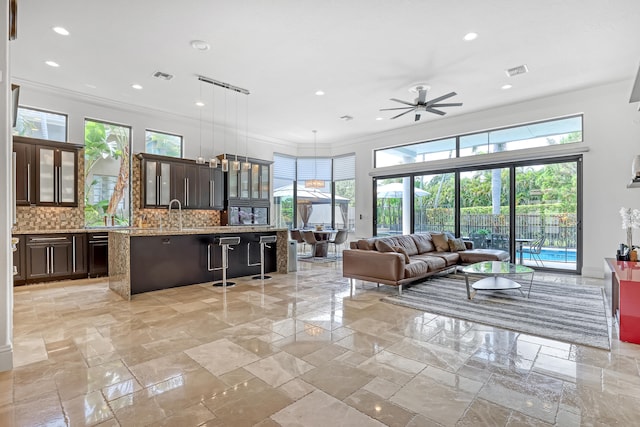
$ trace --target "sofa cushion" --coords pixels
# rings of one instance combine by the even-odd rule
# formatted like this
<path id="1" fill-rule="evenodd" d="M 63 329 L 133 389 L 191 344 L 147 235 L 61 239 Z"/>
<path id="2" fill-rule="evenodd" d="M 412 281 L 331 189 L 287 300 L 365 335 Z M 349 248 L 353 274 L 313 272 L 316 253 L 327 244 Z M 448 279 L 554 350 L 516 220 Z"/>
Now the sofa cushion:
<path id="1" fill-rule="evenodd" d="M 417 248 L 419 254 L 435 251 L 435 247 L 432 240 L 430 233 L 421 233 L 419 234 L 413 234 L 411 235 Z"/>
<path id="2" fill-rule="evenodd" d="M 406 278 L 410 278 L 423 276 L 429 273 L 430 267 L 426 262 L 414 262 L 405 265 L 404 273 Z"/>
<path id="3" fill-rule="evenodd" d="M 377 239 L 375 238 L 371 238 L 367 239 L 359 239 L 357 242 L 357 248 L 363 250 L 376 250 L 376 248 L 375 244 Z"/>
<path id="4" fill-rule="evenodd" d="M 445 234 L 441 233 L 431 233 L 432 240 L 434 244 L 437 251 L 440 252 L 448 252 L 449 250 L 449 243 L 448 245 L 449 236 Z"/>
<path id="5" fill-rule="evenodd" d="M 375 242 L 375 246 L 378 252 L 395 252 L 394 247 L 393 249 L 394 243 L 395 242 L 390 241 L 387 239 L 379 239 Z"/>
<path id="6" fill-rule="evenodd" d="M 418 254 L 418 249 L 411 235 L 401 235 L 395 237 L 396 245 L 405 249 L 406 253 L 410 256 Z"/>
<path id="7" fill-rule="evenodd" d="M 408 264 L 412 261 L 411 260 L 405 249 L 406 248 L 404 248 L 400 246 L 394 246 L 392 247 L 395 252 L 403 254 L 405 258 L 405 263 Z"/>
<path id="8" fill-rule="evenodd" d="M 433 252 L 429 254 L 432 256 L 441 258 L 446 261 L 446 266 L 449 266 L 454 265 L 458 263 L 460 259 L 460 254 L 462 254 L 466 252 L 445 252 L 439 251 L 437 252 Z"/>
<path id="9" fill-rule="evenodd" d="M 450 238 L 448 241 L 449 249 L 451 252 L 455 252 L 462 251 L 466 250 L 467 248 L 464 241 L 461 238 L 453 239 Z"/>
<path id="10" fill-rule="evenodd" d="M 508 252 L 502 250 L 490 249 L 473 249 L 460 252 L 459 253 L 461 263 L 466 264 L 470 264 L 478 262 L 487 261 L 508 261 L 510 257 L 509 256 Z"/>
<path id="11" fill-rule="evenodd" d="M 442 269 L 446 267 L 446 263 L 445 259 L 427 254 L 414 255 L 416 256 L 411 257 L 413 263 L 417 263 L 419 262 L 427 264 L 429 267 L 429 272 L 437 271 Z"/>

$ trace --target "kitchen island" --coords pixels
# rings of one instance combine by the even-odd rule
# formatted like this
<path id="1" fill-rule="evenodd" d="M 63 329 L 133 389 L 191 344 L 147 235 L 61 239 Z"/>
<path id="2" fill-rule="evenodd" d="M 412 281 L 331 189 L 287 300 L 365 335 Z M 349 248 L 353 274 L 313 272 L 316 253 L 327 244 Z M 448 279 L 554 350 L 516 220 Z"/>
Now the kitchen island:
<path id="1" fill-rule="evenodd" d="M 229 267 L 227 271 L 227 278 L 255 275 L 260 274 L 260 266 L 255 264 L 260 262 L 260 246 L 258 242 L 261 235 L 277 235 L 277 242 L 269 249 L 265 249 L 265 272 L 287 273 L 288 232 L 286 228 L 275 228 L 268 226 L 216 226 L 218 227 L 170 229 L 140 228 L 109 230 L 109 288 L 128 301 L 135 294 L 162 289 L 221 280 L 221 248 L 218 244 L 219 237 L 240 236 L 240 243 L 229 252 Z"/>

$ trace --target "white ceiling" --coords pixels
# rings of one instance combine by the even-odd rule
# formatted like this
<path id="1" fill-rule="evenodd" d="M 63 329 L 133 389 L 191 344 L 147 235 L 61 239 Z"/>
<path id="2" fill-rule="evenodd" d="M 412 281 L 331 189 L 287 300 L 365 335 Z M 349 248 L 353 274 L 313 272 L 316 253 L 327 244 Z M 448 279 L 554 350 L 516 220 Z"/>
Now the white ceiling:
<path id="1" fill-rule="evenodd" d="M 324 0 L 179 0 L 62 0 L 54 1 L 20 0 L 18 6 L 18 39 L 10 43 L 12 76 L 27 85 L 34 82 L 125 103 L 197 118 L 202 110 L 205 118 L 211 117 L 270 138 L 299 143 L 313 142 L 312 129 L 318 129 L 318 142 L 334 143 L 414 124 L 412 113 L 392 121 L 393 112 L 378 109 L 398 106 L 388 98 L 414 99 L 408 88 L 422 82 L 432 86 L 427 100 L 455 90 L 459 95 L 446 102 L 463 102 L 464 106 L 445 109 L 448 117 L 594 85 L 628 79 L 630 94 L 640 59 L 640 0 L 484 0 Z M 215 108 L 211 110 L 211 87 L 197 82 L 198 73 L 251 91 L 248 98 L 219 88 L 215 94 Z M 531 72 L 509 79 L 503 70 L 525 64 Z M 209 42 L 212 49 L 201 53 L 189 45 L 197 38 Z M 151 77 L 156 70 L 175 75 L 170 82 Z M 53 26 L 64 26 L 71 34 L 67 37 L 53 33 Z M 470 31 L 480 34 L 476 41 L 466 42 L 462 37 Z M 201 110 L 193 104 L 201 95 L 207 105 Z M 419 123 L 443 119 L 439 116 L 427 115 Z M 59 69 L 44 65 L 47 59 L 60 63 Z M 133 82 L 143 85 L 143 91 L 130 88 Z M 352 121 L 339 120 L 342 115 L 354 116 Z M 514 85 L 509 91 L 500 89 L 506 83 Z M 316 90 L 324 90 L 325 96 L 315 96 Z"/>

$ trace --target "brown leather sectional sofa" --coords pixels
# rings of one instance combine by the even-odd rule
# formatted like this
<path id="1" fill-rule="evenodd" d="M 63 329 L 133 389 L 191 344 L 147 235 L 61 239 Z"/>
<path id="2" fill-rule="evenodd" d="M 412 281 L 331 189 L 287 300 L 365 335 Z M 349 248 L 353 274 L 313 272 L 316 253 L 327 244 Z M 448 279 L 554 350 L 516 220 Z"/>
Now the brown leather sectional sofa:
<path id="1" fill-rule="evenodd" d="M 459 265 L 464 265 L 484 261 L 509 261 L 509 254 L 503 250 L 483 249 L 473 249 L 473 242 L 459 240 L 450 235 L 442 233 L 421 233 L 416 234 L 364 239 L 350 242 L 350 249 L 343 250 L 343 276 L 349 278 L 353 289 L 354 279 L 397 286 L 401 295 L 403 285 L 426 278 L 437 273 L 453 269 Z"/>

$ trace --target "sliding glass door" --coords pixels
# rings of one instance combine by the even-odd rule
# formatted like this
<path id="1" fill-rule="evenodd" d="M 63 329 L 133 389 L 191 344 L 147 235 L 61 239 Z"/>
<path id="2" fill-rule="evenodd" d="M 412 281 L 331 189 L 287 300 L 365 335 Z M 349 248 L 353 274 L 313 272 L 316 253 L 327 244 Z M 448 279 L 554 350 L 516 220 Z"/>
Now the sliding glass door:
<path id="1" fill-rule="evenodd" d="M 494 168 L 462 169 L 437 173 L 411 175 L 399 177 L 379 178 L 375 179 L 375 233 L 379 236 L 438 231 L 445 231 L 472 241 L 476 248 L 500 249 L 510 253 L 512 262 L 540 268 L 579 272 L 581 268 L 580 202 L 581 178 L 581 158 L 576 158 L 514 163 Z"/>

